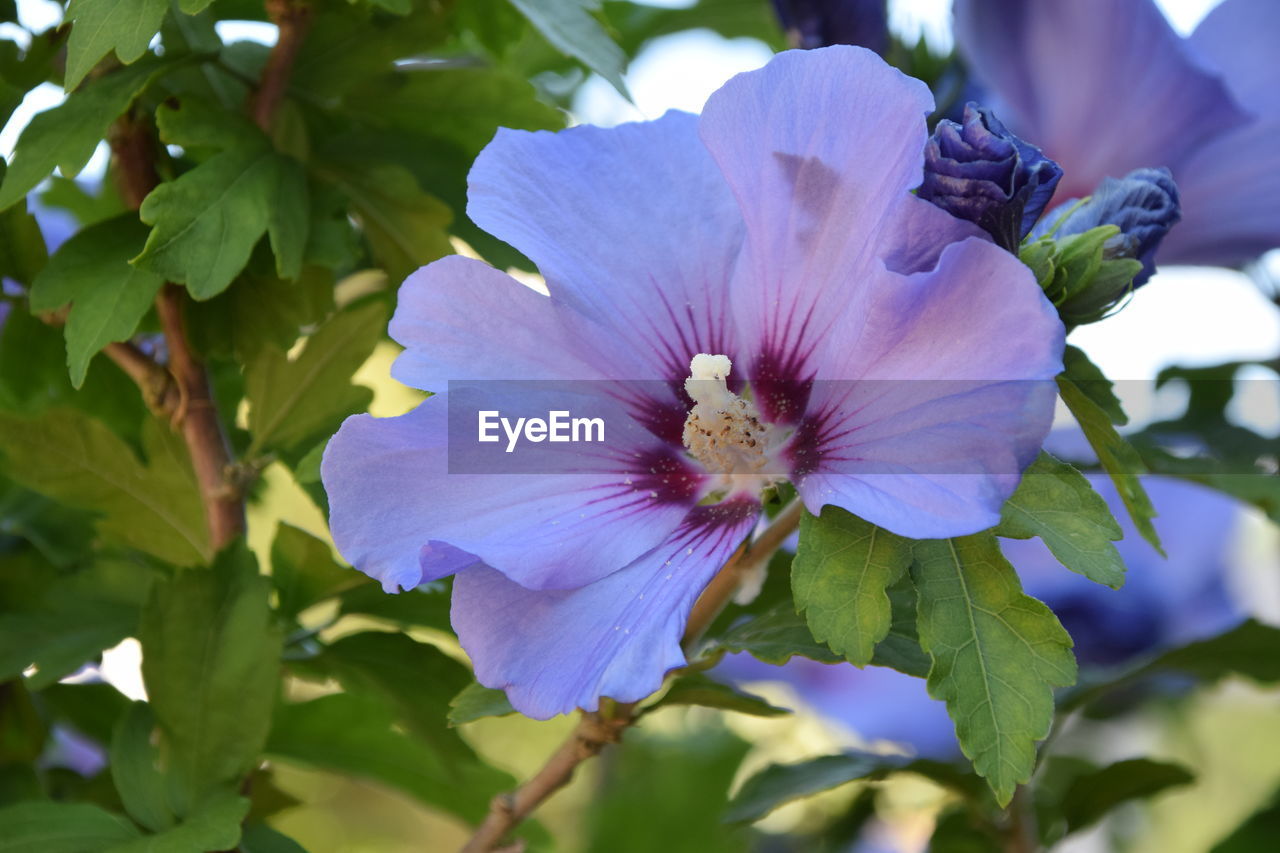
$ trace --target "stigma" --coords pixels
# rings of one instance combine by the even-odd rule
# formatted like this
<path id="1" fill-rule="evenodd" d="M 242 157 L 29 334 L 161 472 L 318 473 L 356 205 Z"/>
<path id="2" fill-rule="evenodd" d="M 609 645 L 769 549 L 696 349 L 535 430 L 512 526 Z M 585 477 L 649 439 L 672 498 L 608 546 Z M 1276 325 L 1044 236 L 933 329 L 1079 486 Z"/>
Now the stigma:
<path id="1" fill-rule="evenodd" d="M 734 476 L 751 475 L 766 484 L 776 478 L 764 476 L 763 471 L 770 461 L 773 427 L 760 421 L 758 411 L 752 401 L 738 396 L 728 389 L 726 381 L 732 370 L 732 363 L 726 355 L 699 354 L 694 356 L 690 365 L 690 375 L 685 381 L 685 392 L 694 403 L 683 426 L 683 443 L 690 453 L 710 473 Z"/>

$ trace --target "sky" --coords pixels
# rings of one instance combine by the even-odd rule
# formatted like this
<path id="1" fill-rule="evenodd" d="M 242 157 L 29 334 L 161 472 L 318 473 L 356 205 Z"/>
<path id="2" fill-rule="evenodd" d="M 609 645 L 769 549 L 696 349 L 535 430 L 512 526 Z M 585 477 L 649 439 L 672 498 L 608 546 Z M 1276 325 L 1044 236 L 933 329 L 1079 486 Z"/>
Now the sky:
<path id="1" fill-rule="evenodd" d="M 1226 361 L 1273 358 L 1280 349 L 1280 314 L 1246 275 L 1228 270 L 1197 268 L 1165 268 L 1115 317 L 1073 333 L 1072 342 L 1084 348 L 1112 379 L 1147 380 L 1168 364 L 1207 365 Z M 657 117 L 670 108 L 698 112 L 709 95 L 732 75 L 764 65 L 771 53 L 763 43 L 750 39 L 728 40 L 706 30 L 683 32 L 655 40 L 635 58 L 625 79 L 635 101 L 630 105 L 602 79 L 594 76 L 582 88 L 573 105 L 574 121 L 605 125 Z M 940 50 L 950 49 L 949 0 L 890 0 L 890 24 L 911 41 L 922 34 Z M 1240 408 L 1245 420 L 1270 431 L 1280 428 L 1280 394 L 1271 374 L 1259 367 L 1252 375 L 1262 381 L 1249 384 L 1255 397 Z M 62 91 L 48 83 L 28 96 L 0 137 L 0 155 L 9 156 L 19 131 L 32 114 L 58 104 Z M 1219 0 L 1157 0 L 1177 30 L 1187 34 Z M 60 6 L 51 0 L 18 0 L 19 16 L 38 30 L 59 20 Z M 218 25 L 224 39 L 274 40 L 271 25 L 227 22 Z M 1171 388 L 1154 405 L 1153 412 L 1175 410 L 1181 393 Z M 1280 280 L 1280 251 L 1265 259 L 1268 270 Z M 105 152 L 101 151 L 86 173 L 101 173 L 105 165 Z M 648 0 L 655 5 L 686 6 L 690 0 Z"/>

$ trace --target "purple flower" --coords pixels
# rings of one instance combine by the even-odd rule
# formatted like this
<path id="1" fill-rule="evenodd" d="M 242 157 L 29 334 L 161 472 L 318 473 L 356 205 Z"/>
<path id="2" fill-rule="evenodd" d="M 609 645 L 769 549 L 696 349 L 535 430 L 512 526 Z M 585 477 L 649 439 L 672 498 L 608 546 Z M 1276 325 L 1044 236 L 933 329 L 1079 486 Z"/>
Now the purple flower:
<path id="1" fill-rule="evenodd" d="M 762 70 L 737 76 L 712 97 L 701 117 L 672 112 L 658 120 L 608 129 L 580 127 L 557 133 L 501 130 L 471 171 L 469 215 L 538 264 L 551 295 L 543 296 L 478 261 L 451 256 L 418 271 L 403 284 L 390 332 L 406 349 L 392 371 L 404 383 L 440 393 L 400 419 L 352 417 L 329 444 L 322 465 L 335 541 L 347 559 L 393 592 L 456 572 L 452 622 L 482 684 L 507 690 L 514 707 L 535 718 L 596 706 L 601 695 L 632 702 L 657 689 L 665 672 L 685 662 L 679 643 L 693 600 L 757 523 L 761 491 L 785 476 L 812 512 L 834 503 L 906 536 L 948 536 L 988 528 L 1047 433 L 1064 329 L 1025 267 L 953 218 L 908 192 L 920 179 L 929 91 L 862 48 L 841 47 L 782 53 Z M 519 404 L 543 404 L 541 379 L 616 389 L 607 451 L 569 444 L 555 473 L 448 473 L 465 448 L 447 441 L 450 400 L 486 398 L 487 379 L 530 388 Z"/>
<path id="2" fill-rule="evenodd" d="M 972 222 L 990 234 L 998 245 L 1015 253 L 1022 239 L 1031 229 L 1049 201 L 1062 174 L 1061 168 L 1037 149 L 1010 133 L 990 111 L 971 103 L 964 108 L 963 125 L 945 119 L 939 122 L 926 147 L 924 178 L 917 195 L 960 218 Z"/>
<path id="3" fill-rule="evenodd" d="M 1135 531 L 1119 497 L 1104 475 L 1087 475 L 1111 507 L 1126 535 L 1116 544 L 1128 568 L 1126 584 L 1119 590 L 1108 589 L 1062 567 L 1040 540 L 1001 540 L 1002 551 L 1016 568 L 1027 593 L 1047 603 L 1075 640 L 1075 653 L 1083 664 L 1112 665 L 1226 631 L 1246 615 L 1230 596 L 1225 583 L 1233 538 L 1241 517 L 1241 504 L 1216 491 L 1188 482 L 1160 477 L 1145 477 L 1144 485 L 1160 514 L 1155 522 L 1170 557 L 1165 560 Z M 924 757 L 949 758 L 960 754 L 944 704 L 928 697 L 924 681 L 883 667 L 856 668 L 845 664 L 828 665 L 796 657 L 781 667 L 764 664 L 744 654 L 727 658 L 714 672 L 729 681 L 778 680 L 788 683 L 817 713 L 868 740 L 893 740 L 907 745 Z"/>
<path id="4" fill-rule="evenodd" d="M 1083 204 L 1075 200 L 1065 202 L 1043 220 L 1036 230 L 1037 234 L 1052 231 L 1055 236 L 1061 237 L 1085 232 L 1102 225 L 1117 225 L 1120 229 L 1117 245 L 1108 249 L 1112 257 L 1137 258 L 1143 265 L 1142 270 L 1132 281 L 1134 287 L 1143 285 L 1155 271 L 1154 257 L 1166 234 L 1181 218 L 1178 189 L 1168 169 L 1137 169 L 1121 179 L 1105 178 Z M 1089 299 L 1113 302 L 1120 294 L 1086 294 Z"/>
<path id="5" fill-rule="evenodd" d="M 862 46 L 883 55 L 888 47 L 887 0 L 772 0 L 780 23 L 795 47 L 811 49 L 840 44 Z"/>
<path id="6" fill-rule="evenodd" d="M 1280 5 L 1268 0 L 1227 0 L 1212 11 L 1188 39 L 1179 38 L 1151 0 L 955 0 L 957 42 L 977 77 L 999 96 L 998 112 L 1013 131 L 1038 145 L 1064 168 L 1060 196 L 1083 198 L 1105 178 L 1122 176 L 1142 167 L 1168 167 L 1180 190 L 1183 221 L 1165 240 L 1159 254 L 1160 262 L 1239 265 L 1280 244 L 1280 147 L 1274 143 L 1280 130 L 1280 64 L 1274 61 L 1275 44 L 1280 41 Z"/>
<path id="7" fill-rule="evenodd" d="M 1048 603 L 1074 638 L 1076 655 L 1083 664 L 1117 664 L 1138 655 L 1212 636 L 1238 623 L 1246 615 L 1230 597 L 1226 584 L 1231 544 L 1241 518 L 1241 504 L 1223 494 L 1196 484 L 1163 477 L 1144 477 L 1144 486 L 1159 514 L 1154 522 L 1169 557 L 1164 558 L 1138 534 L 1108 477 L 1089 474 L 1093 487 L 1104 497 L 1125 533 L 1116 545 L 1127 567 L 1125 586 L 1112 591 L 1064 569 L 1039 540 L 1002 540 L 1002 550 L 1018 571 L 1027 593 Z"/>

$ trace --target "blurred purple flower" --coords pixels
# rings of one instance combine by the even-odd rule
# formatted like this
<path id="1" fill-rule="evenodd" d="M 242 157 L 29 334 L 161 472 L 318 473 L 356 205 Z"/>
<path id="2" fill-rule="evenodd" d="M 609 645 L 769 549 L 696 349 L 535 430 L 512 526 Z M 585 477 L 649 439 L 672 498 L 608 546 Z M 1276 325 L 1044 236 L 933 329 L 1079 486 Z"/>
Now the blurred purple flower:
<path id="1" fill-rule="evenodd" d="M 506 689 L 514 707 L 535 718 L 596 706 L 600 696 L 636 701 L 657 689 L 666 670 L 684 664 L 679 639 L 696 596 L 757 522 L 761 490 L 785 471 L 812 512 L 833 503 L 907 536 L 946 536 L 990 527 L 1048 429 L 1064 330 L 1025 267 L 962 223 L 908 192 L 920 179 L 929 91 L 860 47 L 782 53 L 762 70 L 737 76 L 711 98 L 701 118 L 673 112 L 656 121 L 606 129 L 578 127 L 560 133 L 500 131 L 471 171 L 469 213 L 479 225 L 524 252 L 546 276 L 547 298 L 477 261 L 451 256 L 414 273 L 403 285 L 390 333 L 407 348 L 392 371 L 405 384 L 443 392 L 448 380 L 601 380 L 625 398 L 624 439 L 613 454 L 573 451 L 574 470 L 549 475 L 448 473 L 445 393 L 399 419 L 352 417 L 329 444 L 322 465 L 336 544 L 349 561 L 393 591 L 456 572 L 452 621 L 483 685 Z M 719 444 L 699 424 L 730 430 Z M 867 386 L 825 380 L 889 380 Z"/>
<path id="2" fill-rule="evenodd" d="M 938 124 L 926 147 L 924 178 L 917 195 L 956 216 L 977 225 L 992 236 L 997 244 L 1010 251 L 1016 252 L 1021 240 L 1031 229 L 1048 203 L 1062 174 L 1061 168 L 1037 149 L 1010 133 L 991 112 L 971 103 L 965 106 L 962 125 L 943 118 Z"/>
<path id="3" fill-rule="evenodd" d="M 835 45 L 851 45 L 864 47 L 883 55 L 888 47 L 887 0 L 772 0 L 780 23 L 794 46 L 805 50 Z"/>
<path id="4" fill-rule="evenodd" d="M 1214 635 L 1241 621 L 1246 615 L 1230 596 L 1226 584 L 1232 540 L 1241 518 L 1241 504 L 1217 491 L 1193 483 L 1162 477 L 1144 477 L 1144 485 L 1159 515 L 1154 522 L 1169 558 L 1162 557 L 1137 533 L 1110 479 L 1093 473 L 1087 477 L 1107 501 L 1126 535 L 1116 544 L 1127 567 L 1125 586 L 1119 591 L 1107 589 L 1061 567 L 1040 540 L 1002 540 L 1002 550 L 1021 575 L 1027 593 L 1048 603 L 1075 640 L 1075 651 L 1082 664 L 1115 664 L 1139 655 Z"/>
<path id="5" fill-rule="evenodd" d="M 1144 485 L 1160 514 L 1155 522 L 1170 558 L 1164 559 L 1137 533 L 1108 477 L 1088 474 L 1095 488 L 1104 496 L 1126 534 L 1117 545 L 1128 568 L 1126 584 L 1119 591 L 1103 587 L 1062 567 L 1040 540 L 1001 540 L 1002 551 L 1018 571 L 1026 592 L 1050 605 L 1074 639 L 1076 655 L 1084 665 L 1109 666 L 1219 633 L 1239 623 L 1246 615 L 1230 596 L 1226 583 L 1232 543 L 1241 515 L 1241 504 L 1216 491 L 1188 482 L 1160 477 L 1144 478 Z M 736 681 L 781 680 L 793 686 L 802 699 L 824 717 L 847 727 L 868 740 L 886 739 L 907 744 L 924 757 L 946 758 L 960 755 L 944 704 L 928 697 L 923 680 L 879 667 L 858 668 L 841 664 L 827 665 L 796 657 L 782 667 L 766 665 L 745 655 L 735 655 L 716 668 L 716 674 Z"/>
<path id="6" fill-rule="evenodd" d="M 67 768 L 86 778 L 94 777 L 108 764 L 106 750 L 96 741 L 65 725 L 57 724 L 50 731 L 51 736 L 39 761 L 39 766 L 44 768 L 55 767 Z"/>
<path id="7" fill-rule="evenodd" d="M 999 97 L 993 106 L 1012 130 L 1040 147 L 1064 168 L 1061 197 L 1084 198 L 1106 177 L 1119 177 L 1143 167 L 1168 167 L 1181 193 L 1183 220 L 1166 238 L 1159 254 L 1160 262 L 1237 266 L 1280 244 L 1280 83 L 1280 63 L 1275 62 L 1275 46 L 1280 40 L 1280 4 L 1270 0 L 1227 0 L 1212 11 L 1187 40 L 1177 35 L 1151 0 L 955 0 L 956 41 L 978 79 Z"/>

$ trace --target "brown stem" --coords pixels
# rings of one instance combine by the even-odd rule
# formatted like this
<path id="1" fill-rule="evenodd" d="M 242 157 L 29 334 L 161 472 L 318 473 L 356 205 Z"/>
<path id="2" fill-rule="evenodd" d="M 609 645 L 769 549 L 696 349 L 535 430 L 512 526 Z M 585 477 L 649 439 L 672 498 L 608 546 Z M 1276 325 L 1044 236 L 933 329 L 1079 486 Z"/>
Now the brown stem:
<path id="1" fill-rule="evenodd" d="M 462 849 L 460 853 L 488 853 L 495 850 L 505 837 L 540 804 L 570 781 L 579 764 L 598 754 L 606 744 L 619 741 L 623 732 L 635 719 L 635 703 L 614 705 L 612 713 L 584 712 L 573 732 L 536 774 L 513 792 L 495 797 L 484 821 Z M 781 512 L 757 539 L 735 552 L 703 591 L 691 612 L 682 643 L 686 651 L 694 646 L 727 603 L 743 577 L 766 564 L 776 550 L 797 526 L 803 512 L 802 503 L 795 501 Z"/>
<path id="2" fill-rule="evenodd" d="M 1003 832 L 1004 838 L 1003 849 L 1008 853 L 1036 853 L 1040 848 L 1037 838 L 1036 819 L 1026 786 L 1018 786 L 1007 809 L 1007 822 Z"/>
<path id="3" fill-rule="evenodd" d="M 170 382 L 160 382 L 157 365 L 130 345 L 112 345 L 107 352 L 139 385 L 152 408 L 168 415 L 181 429 L 199 482 L 212 547 L 218 551 L 244 530 L 243 504 L 239 493 L 229 484 L 230 454 L 219 415 L 214 404 L 206 371 L 191 349 L 185 333 L 183 317 L 185 292 L 171 284 L 165 284 L 156 298 L 156 309 L 168 345 Z M 114 124 L 109 136 L 122 196 L 128 205 L 135 210 L 160 181 L 154 167 L 156 146 L 151 128 L 128 113 Z"/>
<path id="4" fill-rule="evenodd" d="M 181 403 L 174 419 L 180 426 L 190 453 L 203 500 L 212 548 L 219 550 L 236 538 L 244 529 L 244 509 L 241 495 L 231 482 L 231 458 L 229 448 L 212 394 L 206 370 L 191 350 L 185 333 L 184 314 L 187 297 L 183 289 L 167 282 L 157 297 L 156 308 L 169 349 L 169 367 L 182 393 Z"/>
<path id="5" fill-rule="evenodd" d="M 262 130 L 269 133 L 277 110 L 287 90 L 296 56 L 310 26 L 312 18 L 312 8 L 308 3 L 291 0 L 265 0 L 265 7 L 271 21 L 277 25 L 278 37 L 265 65 L 257 91 L 251 105 L 252 118 Z"/>

